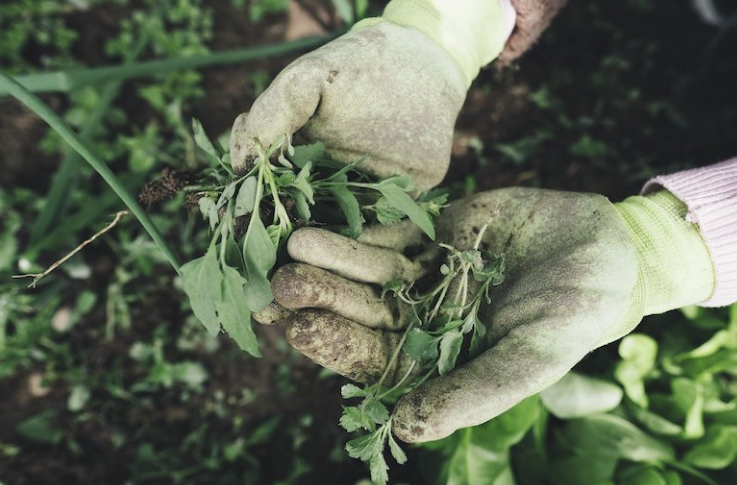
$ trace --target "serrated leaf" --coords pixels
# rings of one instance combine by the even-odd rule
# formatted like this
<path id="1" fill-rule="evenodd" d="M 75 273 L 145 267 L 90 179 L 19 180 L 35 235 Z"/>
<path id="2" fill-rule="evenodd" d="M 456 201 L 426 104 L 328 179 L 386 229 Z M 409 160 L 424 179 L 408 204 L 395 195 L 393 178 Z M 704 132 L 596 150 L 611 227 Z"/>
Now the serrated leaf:
<path id="1" fill-rule="evenodd" d="M 353 384 L 345 384 L 341 389 L 341 394 L 344 399 L 348 399 L 358 397 L 364 397 L 367 395 L 366 391 Z"/>
<path id="2" fill-rule="evenodd" d="M 256 177 L 250 176 L 245 179 L 238 192 L 235 202 L 235 217 L 239 217 L 253 212 L 255 205 L 256 205 L 257 187 L 258 182 Z"/>
<path id="3" fill-rule="evenodd" d="M 418 362 L 422 367 L 430 364 L 434 364 L 438 357 L 438 339 L 425 332 L 415 328 L 408 333 L 407 338 L 403 346 L 403 350 L 409 357 Z"/>
<path id="4" fill-rule="evenodd" d="M 458 355 L 459 355 L 463 341 L 463 336 L 459 330 L 454 330 L 444 334 L 440 342 L 440 354 L 438 362 L 438 370 L 440 375 L 445 375 L 455 367 Z"/>
<path id="5" fill-rule="evenodd" d="M 302 168 L 309 162 L 313 162 L 313 164 L 324 157 L 325 145 L 319 142 L 311 144 L 298 146 L 293 148 L 293 154 L 290 154 L 291 161 L 298 167 Z"/>
<path id="6" fill-rule="evenodd" d="M 405 213 L 402 211 L 396 208 L 390 203 L 386 197 L 381 196 L 377 201 L 374 207 L 378 221 L 383 225 L 390 225 L 396 223 L 404 217 Z"/>
<path id="7" fill-rule="evenodd" d="M 372 457 L 369 464 L 371 479 L 374 483 L 374 485 L 386 485 L 388 481 L 388 466 L 383 456 L 383 452 L 380 452 Z"/>
<path id="8" fill-rule="evenodd" d="M 335 198 L 347 221 L 349 231 L 348 232 L 349 237 L 356 238 L 361 234 L 362 230 L 363 218 L 360 211 L 360 207 L 358 201 L 353 193 L 345 186 L 338 185 L 329 187 L 328 190 Z"/>
<path id="9" fill-rule="evenodd" d="M 350 457 L 359 459 L 363 461 L 367 462 L 376 454 L 381 452 L 383 447 L 381 442 L 382 434 L 382 428 L 369 434 L 351 440 L 346 443 L 346 449 L 348 452 Z"/>
<path id="10" fill-rule="evenodd" d="M 370 420 L 378 424 L 385 424 L 389 420 L 390 414 L 388 410 L 384 404 L 380 402 L 380 400 L 376 398 L 369 399 L 366 399 L 362 405 L 362 408 Z"/>
<path id="11" fill-rule="evenodd" d="M 398 185 L 381 183 L 376 187 L 388 201 L 393 206 L 404 213 L 433 240 L 435 239 L 435 229 L 432 221 L 427 212 L 423 209 Z"/>
<path id="12" fill-rule="evenodd" d="M 340 425 L 349 432 L 353 432 L 359 429 L 365 429 L 369 431 L 374 431 L 375 427 L 373 422 L 360 407 L 344 407 L 342 415 L 340 419 Z"/>
<path id="13" fill-rule="evenodd" d="M 246 302 L 246 294 L 244 287 L 246 281 L 233 267 L 225 267 L 223 270 L 222 297 L 215 305 L 224 331 L 232 338 L 241 349 L 256 357 L 261 357 L 256 337 L 251 326 L 251 312 Z"/>
<path id="14" fill-rule="evenodd" d="M 400 445 L 396 442 L 391 433 L 389 433 L 388 439 L 389 443 L 389 447 L 392 455 L 398 464 L 402 464 L 406 463 L 407 459 L 405 452 L 401 449 Z"/>
<path id="15" fill-rule="evenodd" d="M 222 299 L 221 295 L 222 275 L 218 262 L 215 247 L 211 245 L 204 257 L 198 258 L 183 265 L 180 270 L 182 286 L 188 296 L 193 312 L 204 325 L 212 337 L 217 336 L 220 329 L 220 323 L 214 303 Z"/>

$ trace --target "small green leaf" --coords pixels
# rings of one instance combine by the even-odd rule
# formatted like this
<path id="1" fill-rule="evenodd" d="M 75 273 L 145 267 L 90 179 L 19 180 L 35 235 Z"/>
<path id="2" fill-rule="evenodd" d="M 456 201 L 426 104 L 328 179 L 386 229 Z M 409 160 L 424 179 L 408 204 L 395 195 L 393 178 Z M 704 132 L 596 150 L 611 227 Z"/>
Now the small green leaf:
<path id="1" fill-rule="evenodd" d="M 377 398 L 367 398 L 362 405 L 362 408 L 370 420 L 378 424 L 385 424 L 389 419 L 390 415 L 388 410 L 384 404 Z"/>
<path id="2" fill-rule="evenodd" d="M 241 349 L 256 357 L 261 357 L 256 337 L 251 326 L 251 312 L 246 302 L 247 297 L 244 288 L 246 281 L 232 266 L 223 268 L 222 299 L 218 300 L 215 304 L 223 329 L 236 343 Z"/>
<path id="3" fill-rule="evenodd" d="M 390 432 L 388 438 L 389 443 L 389 447 L 392 455 L 398 464 L 403 464 L 407 462 L 407 457 L 405 453 L 398 444 L 393 437 L 393 436 Z"/>
<path id="4" fill-rule="evenodd" d="M 358 407 L 344 407 L 342 415 L 340 419 L 340 425 L 349 432 L 353 432 L 361 429 L 365 429 L 372 432 L 375 427 L 374 422 L 370 419 L 362 409 Z"/>
<path id="5" fill-rule="evenodd" d="M 388 282 L 383 285 L 382 289 L 381 298 L 383 299 L 388 292 L 394 295 L 401 291 L 404 286 L 404 281 L 401 279 L 396 279 Z"/>
<path id="6" fill-rule="evenodd" d="M 220 163 L 220 159 L 223 154 L 210 139 L 205 132 L 199 120 L 192 118 L 192 126 L 195 143 L 200 149 L 204 151 L 212 166 L 216 166 Z"/>
<path id="7" fill-rule="evenodd" d="M 382 182 L 377 188 L 388 201 L 392 205 L 397 209 L 403 212 L 433 240 L 435 239 L 435 229 L 432 221 L 427 212 L 417 205 L 417 204 L 404 190 L 398 186 L 393 184 L 386 184 Z"/>
<path id="8" fill-rule="evenodd" d="M 361 234 L 363 221 L 358 201 L 353 193 L 345 186 L 338 185 L 329 187 L 328 190 L 335 198 L 346 219 L 349 228 L 348 233 L 349 237 L 356 238 Z"/>
<path id="9" fill-rule="evenodd" d="M 237 186 L 237 182 L 230 182 L 225 188 L 221 194 L 216 205 L 217 208 L 219 209 L 225 205 L 235 194 L 235 191 Z"/>
<path id="10" fill-rule="evenodd" d="M 364 397 L 368 394 L 366 391 L 353 384 L 345 384 L 341 389 L 341 394 L 344 399 L 348 399 L 358 397 Z"/>
<path id="11" fill-rule="evenodd" d="M 253 212 L 256 203 L 257 187 L 258 182 L 256 177 L 250 176 L 245 179 L 238 192 L 235 203 L 235 217 L 239 217 Z"/>
<path id="12" fill-rule="evenodd" d="M 403 346 L 403 351 L 411 358 L 423 366 L 434 364 L 438 357 L 438 339 L 428 333 L 415 328 L 408 333 L 407 338 Z"/>
<path id="13" fill-rule="evenodd" d="M 383 456 L 383 448 L 381 452 L 374 455 L 370 460 L 369 464 L 371 479 L 375 485 L 386 485 L 388 481 L 388 466 Z"/>
<path id="14" fill-rule="evenodd" d="M 252 217 L 244 240 L 244 259 L 246 260 L 249 273 L 256 271 L 265 275 L 274 265 L 276 261 L 276 249 L 260 217 Z"/>
<path id="15" fill-rule="evenodd" d="M 390 203 L 386 197 L 381 196 L 377 201 L 374 207 L 378 221 L 383 225 L 390 225 L 395 223 L 402 219 L 405 215 L 404 212 L 396 208 Z"/>
<path id="16" fill-rule="evenodd" d="M 292 185 L 304 194 L 310 204 L 315 205 L 314 196 L 314 191 L 311 185 L 309 180 L 311 167 L 312 166 L 311 162 L 307 162 L 302 168 L 292 183 Z"/>
<path id="17" fill-rule="evenodd" d="M 295 190 L 291 194 L 293 200 L 294 200 L 297 213 L 302 220 L 306 222 L 310 220 L 312 217 L 311 211 L 309 205 L 305 196 L 301 191 Z"/>
<path id="18" fill-rule="evenodd" d="M 200 210 L 203 216 L 209 223 L 210 229 L 213 230 L 217 227 L 219 220 L 218 209 L 215 203 L 208 197 L 204 196 L 199 199 L 198 204 Z"/>
<path id="19" fill-rule="evenodd" d="M 440 356 L 438 362 L 438 370 L 440 375 L 445 375 L 455 367 L 457 358 L 460 352 L 463 341 L 463 336 L 459 330 L 454 330 L 443 334 L 443 335 L 440 341 Z"/>
<path id="20" fill-rule="evenodd" d="M 181 267 L 181 273 L 182 286 L 189 298 L 193 312 L 205 326 L 212 337 L 217 336 L 220 329 L 220 322 L 217 316 L 215 302 L 221 301 L 221 288 L 223 276 L 218 263 L 215 247 L 211 246 L 203 257 L 190 261 Z"/>
<path id="21" fill-rule="evenodd" d="M 302 168 L 309 162 L 313 162 L 313 164 L 324 157 L 325 145 L 320 142 L 316 143 L 294 147 L 294 151 L 293 155 L 290 155 L 291 161 L 298 167 Z"/>
<path id="22" fill-rule="evenodd" d="M 374 455 L 379 454 L 383 451 L 383 445 L 382 434 L 383 430 L 381 428 L 371 433 L 351 440 L 346 443 L 346 449 L 348 452 L 350 457 L 359 459 L 363 461 L 368 462 Z"/>

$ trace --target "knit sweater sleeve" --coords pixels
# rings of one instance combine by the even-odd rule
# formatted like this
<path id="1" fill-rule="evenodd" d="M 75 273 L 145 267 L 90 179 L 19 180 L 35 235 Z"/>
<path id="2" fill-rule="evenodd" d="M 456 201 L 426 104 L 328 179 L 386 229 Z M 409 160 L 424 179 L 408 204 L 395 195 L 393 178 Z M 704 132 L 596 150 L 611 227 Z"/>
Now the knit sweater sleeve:
<path id="1" fill-rule="evenodd" d="M 697 225 L 708 249 L 714 266 L 716 280 L 714 291 L 710 298 L 700 305 L 707 307 L 718 307 L 737 302 L 737 157 L 724 162 L 709 166 L 656 177 L 647 182 L 641 193 L 646 194 L 665 188 L 685 204 L 689 211 L 685 219 Z"/>

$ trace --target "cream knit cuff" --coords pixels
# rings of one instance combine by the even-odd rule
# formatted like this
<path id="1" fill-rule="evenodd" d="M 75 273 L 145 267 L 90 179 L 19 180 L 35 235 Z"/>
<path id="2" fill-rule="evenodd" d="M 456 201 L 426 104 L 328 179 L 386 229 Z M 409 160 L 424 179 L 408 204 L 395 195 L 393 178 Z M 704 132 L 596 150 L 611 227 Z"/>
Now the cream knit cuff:
<path id="1" fill-rule="evenodd" d="M 711 256 L 715 271 L 716 283 L 713 295 L 699 306 L 710 307 L 724 306 L 737 302 L 737 157 L 727 161 L 709 166 L 656 177 L 647 182 L 642 191 L 643 195 L 665 188 L 685 204 L 688 208 L 687 220 L 698 225 L 702 236 Z"/>

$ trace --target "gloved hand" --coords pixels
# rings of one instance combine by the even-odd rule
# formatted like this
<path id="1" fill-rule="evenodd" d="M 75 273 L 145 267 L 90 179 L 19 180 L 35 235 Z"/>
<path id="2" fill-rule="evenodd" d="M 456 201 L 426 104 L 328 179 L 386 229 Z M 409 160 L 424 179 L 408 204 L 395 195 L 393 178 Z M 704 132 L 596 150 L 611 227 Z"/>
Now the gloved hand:
<path id="1" fill-rule="evenodd" d="M 257 156 L 256 144 L 267 147 L 282 136 L 291 136 L 298 131 L 307 139 L 325 142 L 328 156 L 347 164 L 365 156 L 361 169 L 374 176 L 385 177 L 396 174 L 409 175 L 420 192 L 436 185 L 443 179 L 449 165 L 454 125 L 469 85 L 482 66 L 492 61 L 501 51 L 513 25 L 504 19 L 514 12 L 505 12 L 499 0 L 475 0 L 466 2 L 462 8 L 444 0 L 394 0 L 388 5 L 382 18 L 367 19 L 357 23 L 349 33 L 298 59 L 285 68 L 253 105 L 249 113 L 242 114 L 234 121 L 230 141 L 231 162 L 237 172 L 243 172 Z"/>
<path id="2" fill-rule="evenodd" d="M 473 247 L 478 231 L 492 218 L 482 240 L 482 248 L 506 257 L 506 280 L 492 290 L 492 303 L 482 307 L 479 315 L 487 327 L 482 354 L 447 374 L 431 380 L 405 396 L 394 407 L 393 432 L 406 443 L 440 439 L 460 428 L 483 423 L 558 380 L 589 352 L 632 331 L 643 316 L 706 300 L 714 289 L 714 272 L 709 254 L 696 226 L 685 220 L 686 207 L 666 190 L 613 205 L 604 196 L 512 187 L 479 194 L 453 203 L 437 220 L 438 240 L 463 250 Z M 382 300 L 377 286 L 398 278 L 413 280 L 437 268 L 439 250 L 434 243 L 413 260 L 400 254 L 405 247 L 418 245 L 422 238 L 419 230 L 406 223 L 367 230 L 358 242 L 324 230 L 308 228 L 296 231 L 288 242 L 288 252 L 298 262 L 279 269 L 272 278 L 272 291 L 278 303 L 296 313 L 286 319 L 288 340 L 295 348 L 318 363 L 356 381 L 376 381 L 400 339 L 397 329 L 405 323 L 401 304 Z M 389 375 L 400 377 L 409 364 L 405 355 Z"/>

